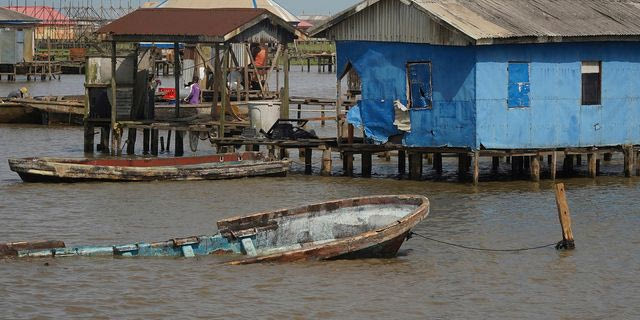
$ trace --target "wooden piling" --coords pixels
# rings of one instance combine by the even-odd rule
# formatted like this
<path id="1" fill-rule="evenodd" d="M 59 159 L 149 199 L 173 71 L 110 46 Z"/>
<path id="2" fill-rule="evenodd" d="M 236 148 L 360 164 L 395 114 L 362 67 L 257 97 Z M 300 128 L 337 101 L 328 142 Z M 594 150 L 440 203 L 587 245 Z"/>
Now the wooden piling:
<path id="1" fill-rule="evenodd" d="M 343 170 L 344 176 L 350 177 L 353 176 L 353 165 L 354 157 L 352 152 L 344 152 L 343 155 Z"/>
<path id="2" fill-rule="evenodd" d="M 559 218 L 562 230 L 563 240 L 555 247 L 558 249 L 563 249 L 570 250 L 575 249 L 575 244 L 573 236 L 571 224 L 571 220 L 569 208 L 566 197 L 565 191 L 565 187 L 563 183 L 555 184 L 556 201 Z"/>
<path id="3" fill-rule="evenodd" d="M 372 153 L 370 152 L 363 152 L 361 156 L 362 166 L 362 177 L 366 178 L 370 178 L 372 175 Z"/>
<path id="4" fill-rule="evenodd" d="M 412 180 L 422 180 L 423 158 L 421 153 L 409 153 L 409 178 Z"/>
<path id="5" fill-rule="evenodd" d="M 474 153 L 473 160 L 473 185 L 477 186 L 479 183 L 479 177 L 480 173 L 479 166 L 479 161 L 480 155 L 479 151 L 475 151 Z"/>
<path id="6" fill-rule="evenodd" d="M 94 126 L 88 123 L 88 121 L 85 121 L 84 126 L 84 152 L 87 153 L 93 153 L 94 151 L 95 135 L 95 131 Z"/>
<path id="7" fill-rule="evenodd" d="M 184 132 L 182 131 L 176 130 L 175 135 L 175 146 L 174 150 L 176 158 L 177 157 L 182 157 L 184 154 L 184 149 L 183 138 Z"/>
<path id="8" fill-rule="evenodd" d="M 578 154 L 577 156 L 576 154 L 576 165 L 577 167 L 581 167 L 582 165 L 582 155 Z"/>
<path id="9" fill-rule="evenodd" d="M 532 181 L 537 182 L 541 181 L 540 180 L 540 160 L 539 156 L 535 155 L 537 156 L 533 156 L 530 158 L 531 164 L 531 177 Z"/>
<path id="10" fill-rule="evenodd" d="M 143 154 L 146 155 L 149 153 L 150 145 L 150 129 L 143 129 Z"/>
<path id="11" fill-rule="evenodd" d="M 624 171 L 625 177 L 631 177 L 633 173 L 634 159 L 634 155 L 633 146 L 631 145 L 625 145 L 624 147 L 623 145 L 624 163 Z"/>
<path id="12" fill-rule="evenodd" d="M 406 152 L 403 150 L 399 150 L 398 153 L 398 173 L 401 177 L 405 175 L 406 173 Z"/>
<path id="13" fill-rule="evenodd" d="M 159 153 L 158 147 L 159 141 L 159 130 L 157 129 L 152 129 L 151 132 L 151 153 L 153 156 L 157 156 Z"/>
<path id="14" fill-rule="evenodd" d="M 170 152 L 171 139 L 172 135 L 172 131 L 170 130 L 168 130 L 167 135 L 166 148 L 165 150 L 167 153 Z"/>
<path id="15" fill-rule="evenodd" d="M 613 154 L 611 153 L 604 153 L 603 160 L 606 161 L 611 161 L 612 159 Z"/>
<path id="16" fill-rule="evenodd" d="M 495 173 L 499 171 L 500 161 L 500 157 L 492 157 L 492 172 L 494 172 Z"/>
<path id="17" fill-rule="evenodd" d="M 550 163 L 549 167 L 552 181 L 553 180 L 555 180 L 557 175 L 557 153 L 555 150 L 550 156 Z"/>
<path id="18" fill-rule="evenodd" d="M 587 155 L 588 169 L 588 173 L 590 178 L 596 178 L 597 174 L 597 153 L 593 152 Z"/>
<path id="19" fill-rule="evenodd" d="M 459 154 L 458 155 L 458 177 L 461 181 L 465 178 L 466 178 L 469 168 L 469 156 L 465 153 L 461 153 Z"/>
<path id="20" fill-rule="evenodd" d="M 442 153 L 435 153 L 434 156 L 433 168 L 436 172 L 438 174 L 442 174 L 443 170 L 443 160 Z"/>
<path id="21" fill-rule="evenodd" d="M 110 146 L 109 148 L 110 140 L 110 128 L 108 127 L 102 126 L 101 128 L 100 126 L 101 133 L 100 146 L 99 151 L 103 153 L 109 153 L 110 151 Z"/>
<path id="22" fill-rule="evenodd" d="M 305 148 L 304 152 L 305 166 L 305 175 L 311 175 L 312 173 L 312 149 L 310 148 Z"/>
<path id="23" fill-rule="evenodd" d="M 332 170 L 332 161 L 331 148 L 324 146 L 322 148 L 322 162 L 321 175 L 326 176 L 331 176 Z"/>
<path id="24" fill-rule="evenodd" d="M 574 156 L 565 154 L 565 156 L 563 164 L 563 171 L 565 175 L 570 175 L 573 173 L 574 169 Z"/>
<path id="25" fill-rule="evenodd" d="M 137 130 L 134 128 L 130 128 L 128 129 L 127 146 L 127 155 L 131 155 L 135 154 L 135 148 L 137 137 Z"/>
<path id="26" fill-rule="evenodd" d="M 161 150 L 160 150 L 163 154 L 165 151 L 165 144 L 164 137 L 160 136 L 159 141 L 160 139 L 160 146 Z"/>

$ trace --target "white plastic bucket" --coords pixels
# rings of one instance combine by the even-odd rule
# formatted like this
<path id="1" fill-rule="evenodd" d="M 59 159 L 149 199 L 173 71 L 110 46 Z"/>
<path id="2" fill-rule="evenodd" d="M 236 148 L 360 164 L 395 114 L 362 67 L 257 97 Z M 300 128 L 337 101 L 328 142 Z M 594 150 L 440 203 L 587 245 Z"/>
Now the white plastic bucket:
<path id="1" fill-rule="evenodd" d="M 250 101 L 248 105 L 250 122 L 250 126 L 258 131 L 263 130 L 267 133 L 275 123 L 280 117 L 280 108 L 281 102 L 278 100 L 267 100 L 263 101 Z"/>

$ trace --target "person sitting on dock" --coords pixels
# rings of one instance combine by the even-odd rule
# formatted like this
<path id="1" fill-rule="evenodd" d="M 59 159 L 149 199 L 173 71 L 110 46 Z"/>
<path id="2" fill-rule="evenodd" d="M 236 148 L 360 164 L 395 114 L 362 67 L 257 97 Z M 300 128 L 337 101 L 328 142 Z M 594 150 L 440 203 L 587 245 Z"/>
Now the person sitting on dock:
<path id="1" fill-rule="evenodd" d="M 23 87 L 18 90 L 9 93 L 8 98 L 11 99 L 20 99 L 25 98 L 28 94 L 28 89 L 25 87 Z"/>
<path id="2" fill-rule="evenodd" d="M 188 97 L 184 99 L 184 102 L 190 104 L 199 104 L 200 102 L 200 93 L 201 91 L 199 85 L 199 77 L 195 75 L 189 85 L 190 91 Z"/>

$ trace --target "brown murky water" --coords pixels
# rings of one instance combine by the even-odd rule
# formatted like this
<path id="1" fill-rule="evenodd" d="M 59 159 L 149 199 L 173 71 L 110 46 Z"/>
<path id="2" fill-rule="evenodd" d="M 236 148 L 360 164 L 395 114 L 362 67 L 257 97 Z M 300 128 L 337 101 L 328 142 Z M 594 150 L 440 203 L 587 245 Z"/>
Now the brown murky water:
<path id="1" fill-rule="evenodd" d="M 83 318 L 345 318 L 420 319 L 431 318 L 640 319 L 640 248 L 640 211 L 636 199 L 640 198 L 640 180 L 620 177 L 620 158 L 603 167 L 608 175 L 595 180 L 580 178 L 566 180 L 578 250 L 558 253 L 553 248 L 517 253 L 497 253 L 466 251 L 415 238 L 404 244 L 398 258 L 389 260 L 366 260 L 237 266 L 221 266 L 216 256 L 193 259 L 155 258 L 136 259 L 84 258 L 0 261 L 0 318 L 12 319 Z M 413 182 L 394 179 L 395 163 L 374 158 L 374 179 L 305 177 L 298 162 L 289 177 L 181 183 L 163 182 L 123 184 L 109 183 L 68 184 L 24 184 L 8 168 L 6 158 L 37 155 L 82 156 L 82 131 L 78 128 L 54 128 L 0 125 L 0 241 L 63 239 L 68 245 L 108 244 L 169 239 L 176 236 L 215 233 L 215 221 L 230 216 L 345 197 L 397 193 L 427 194 L 433 204 L 430 216 L 415 230 L 422 234 L 462 244 L 493 248 L 515 248 L 552 243 L 561 239 L 551 182 L 537 184 L 521 181 L 482 182 L 479 188 L 456 182 Z M 312 74 L 304 86 L 331 96 L 332 76 Z M 445 159 L 445 180 L 455 180 L 455 162 Z M 315 171 L 319 171 L 319 158 L 314 159 Z M 203 147 L 200 153 L 211 153 L 211 148 Z"/>

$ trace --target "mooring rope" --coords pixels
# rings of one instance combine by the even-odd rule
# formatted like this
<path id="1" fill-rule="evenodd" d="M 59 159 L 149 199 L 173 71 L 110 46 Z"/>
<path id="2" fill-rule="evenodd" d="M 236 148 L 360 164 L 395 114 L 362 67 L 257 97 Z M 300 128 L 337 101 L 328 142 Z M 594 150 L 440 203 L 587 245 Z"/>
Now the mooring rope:
<path id="1" fill-rule="evenodd" d="M 558 245 L 555 243 L 534 247 L 523 248 L 511 249 L 490 249 L 486 248 L 472 247 L 464 245 L 455 244 L 450 242 L 440 240 L 425 236 L 415 232 L 410 232 L 407 238 L 409 239 L 413 236 L 417 236 L 426 240 L 427 240 L 443 244 L 460 248 L 465 249 L 479 251 L 502 252 L 517 252 L 535 250 L 542 249 Z"/>

